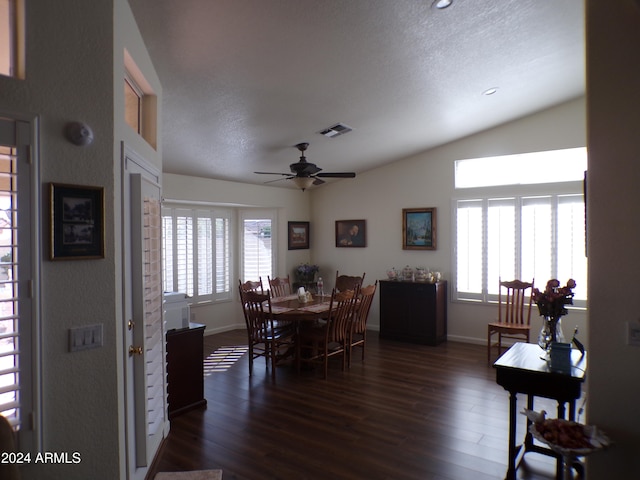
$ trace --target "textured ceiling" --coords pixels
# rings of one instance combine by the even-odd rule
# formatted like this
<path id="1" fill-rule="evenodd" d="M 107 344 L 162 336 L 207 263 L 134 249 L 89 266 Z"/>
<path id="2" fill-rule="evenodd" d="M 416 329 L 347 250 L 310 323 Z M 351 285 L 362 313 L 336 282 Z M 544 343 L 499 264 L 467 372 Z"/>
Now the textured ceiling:
<path id="1" fill-rule="evenodd" d="M 582 0 L 456 0 L 448 9 L 438 10 L 425 0 L 129 0 L 138 24 L 162 84 L 164 96 L 162 125 L 165 172 L 256 183 L 277 179 L 253 171 L 289 172 L 289 164 L 298 160 L 297 142 L 310 142 L 307 158 L 327 172 L 354 171 L 358 173 L 584 95 L 584 16 Z M 352 132 L 329 139 L 317 133 L 339 121 L 353 128 Z M 499 87 L 497 93 L 488 97 L 481 93 L 491 87 Z M 289 181 L 282 180 L 270 185 L 294 187 Z"/>

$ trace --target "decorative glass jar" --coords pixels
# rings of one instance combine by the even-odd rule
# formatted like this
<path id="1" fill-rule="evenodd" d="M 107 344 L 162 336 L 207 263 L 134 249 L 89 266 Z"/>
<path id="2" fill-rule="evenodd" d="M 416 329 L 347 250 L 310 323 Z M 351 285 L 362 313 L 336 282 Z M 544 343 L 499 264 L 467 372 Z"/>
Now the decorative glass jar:
<path id="1" fill-rule="evenodd" d="M 403 280 L 408 281 L 413 281 L 414 279 L 414 272 L 412 268 L 408 265 L 402 270 L 402 276 Z"/>
<path id="2" fill-rule="evenodd" d="M 429 270 L 424 267 L 416 267 L 415 272 L 415 281 L 422 282 L 428 281 L 429 277 Z"/>

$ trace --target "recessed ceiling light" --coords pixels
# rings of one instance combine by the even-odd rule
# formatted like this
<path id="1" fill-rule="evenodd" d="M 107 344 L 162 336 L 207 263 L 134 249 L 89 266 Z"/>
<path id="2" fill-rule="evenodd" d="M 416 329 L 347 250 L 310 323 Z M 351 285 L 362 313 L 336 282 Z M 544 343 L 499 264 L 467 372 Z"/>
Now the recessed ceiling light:
<path id="1" fill-rule="evenodd" d="M 482 95 L 489 96 L 494 94 L 498 91 L 498 87 L 492 87 L 482 92 Z"/>
<path id="2" fill-rule="evenodd" d="M 448 7 L 452 4 L 453 0 L 435 0 L 432 4 L 432 6 L 438 9 L 444 9 Z"/>

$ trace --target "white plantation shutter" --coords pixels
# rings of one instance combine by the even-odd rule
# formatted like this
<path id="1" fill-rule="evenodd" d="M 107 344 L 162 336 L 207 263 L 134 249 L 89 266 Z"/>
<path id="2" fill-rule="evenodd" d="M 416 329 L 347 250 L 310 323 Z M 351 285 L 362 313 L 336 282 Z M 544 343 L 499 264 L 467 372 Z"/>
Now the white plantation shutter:
<path id="1" fill-rule="evenodd" d="M 21 408 L 20 401 L 20 321 L 19 298 L 17 285 L 18 263 L 18 241 L 16 200 L 17 194 L 17 157 L 13 148 L 0 147 L 0 333 L 0 412 L 17 430 L 20 426 Z"/>
<path id="2" fill-rule="evenodd" d="M 32 230 L 35 216 L 33 212 L 33 165 L 29 153 L 31 130 L 30 123 L 0 117 L 0 413 L 7 418 L 17 433 L 19 451 L 25 452 L 34 450 L 35 442 L 34 430 L 38 425 L 32 421 L 36 406 L 32 386 L 36 368 L 31 364 L 35 321 L 35 291 L 33 264 L 35 235 Z"/>
<path id="3" fill-rule="evenodd" d="M 555 231 L 554 221 L 555 215 L 551 196 L 542 196 L 544 197 L 522 198 L 522 249 L 523 253 L 522 264 L 522 280 L 537 279 L 536 287 L 544 287 L 548 279 L 555 278 L 556 266 L 556 251 L 553 231 Z"/>
<path id="4" fill-rule="evenodd" d="M 213 239 L 212 218 L 198 216 L 197 221 L 197 240 L 196 244 L 197 252 L 197 263 L 196 261 L 198 284 L 198 296 L 213 294 L 213 252 L 211 246 Z"/>
<path id="5" fill-rule="evenodd" d="M 144 321 L 146 374 L 147 384 L 148 434 L 153 435 L 164 426 L 164 360 L 162 317 L 162 278 L 161 255 L 161 231 L 160 204 L 157 199 L 145 198 L 144 203 L 144 305 Z"/>
<path id="6" fill-rule="evenodd" d="M 264 282 L 268 276 L 273 278 L 272 269 L 274 262 L 272 247 L 273 222 L 271 218 L 252 217 L 243 219 L 243 272 L 242 281 L 250 280 L 257 281 L 261 276 Z"/>
<path id="7" fill-rule="evenodd" d="M 455 298 L 460 300 L 491 301 L 497 298 L 498 279 L 509 280 L 516 278 L 528 281 L 535 279 L 536 287 L 543 288 L 549 278 L 558 278 L 563 283 L 570 278 L 575 278 L 581 290 L 575 289 L 574 306 L 586 307 L 587 261 L 585 255 L 584 202 L 582 194 L 554 194 L 550 195 L 455 200 L 456 227 L 455 282 Z"/>
<path id="8" fill-rule="evenodd" d="M 174 207 L 168 204 L 163 207 L 163 226 L 162 239 L 164 266 L 164 290 L 168 292 L 177 292 L 186 293 L 195 302 L 227 299 L 231 297 L 230 286 L 231 267 L 230 234 L 231 211 L 226 209 Z"/>
<path id="9" fill-rule="evenodd" d="M 194 239 L 193 228 L 193 217 L 183 213 L 176 217 L 176 241 L 174 248 L 176 259 L 177 288 L 176 291 L 188 294 L 190 296 L 194 296 L 194 282 L 193 273 L 194 269 L 193 256 Z"/>
<path id="10" fill-rule="evenodd" d="M 215 250 L 216 254 L 216 293 L 220 294 L 230 291 L 230 264 L 231 260 L 230 243 L 230 222 L 229 218 L 216 218 L 216 246 Z"/>
<path id="11" fill-rule="evenodd" d="M 459 292 L 465 292 L 467 299 L 481 300 L 483 273 L 483 237 L 484 233 L 483 210 L 483 200 L 465 200 L 457 202 L 457 233 L 456 244 L 457 288 Z"/>
<path id="12" fill-rule="evenodd" d="M 177 290 L 174 287 L 174 250 L 173 248 L 175 232 L 175 228 L 173 222 L 173 217 L 164 215 L 162 217 L 162 249 L 163 271 L 163 290 L 166 292 L 173 292 Z"/>
<path id="13" fill-rule="evenodd" d="M 516 250 L 517 246 L 516 225 L 516 211 L 515 198 L 503 198 L 501 199 L 490 199 L 487 203 L 488 216 L 487 225 L 487 285 L 489 294 L 498 295 L 500 277 L 505 280 L 513 280 L 516 276 Z"/>
<path id="14" fill-rule="evenodd" d="M 575 298 L 579 300 L 587 299 L 587 290 L 588 272 L 585 254 L 585 209 L 582 195 L 563 195 L 558 197 L 557 218 L 557 240 L 556 244 L 557 254 L 557 276 L 563 283 L 570 278 L 586 280 L 579 282 L 574 290 Z"/>

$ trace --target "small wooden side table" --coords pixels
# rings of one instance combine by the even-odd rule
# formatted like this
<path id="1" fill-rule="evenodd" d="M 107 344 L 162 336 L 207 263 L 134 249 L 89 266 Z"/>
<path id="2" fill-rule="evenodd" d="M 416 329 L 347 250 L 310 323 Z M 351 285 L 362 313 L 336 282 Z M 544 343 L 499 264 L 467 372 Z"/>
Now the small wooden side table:
<path id="1" fill-rule="evenodd" d="M 515 344 L 500 357 L 493 365 L 496 370 L 496 382 L 510 393 L 509 419 L 509 452 L 507 480 L 515 480 L 517 466 L 516 459 L 522 449 L 522 457 L 527 452 L 531 451 L 555 457 L 557 461 L 557 478 L 562 478 L 563 464 L 561 456 L 549 449 L 535 445 L 529 429 L 531 423 L 527 418 L 527 431 L 523 445 L 516 447 L 517 393 L 527 394 L 527 408 L 534 411 L 534 396 L 543 397 L 558 401 L 557 418 L 565 419 L 565 404 L 569 404 L 569 420 L 575 421 L 575 401 L 580 398 L 582 385 L 585 380 L 587 363 L 586 352 L 582 353 L 578 350 L 571 350 L 571 374 L 553 373 L 544 359 L 545 352 L 536 344 L 523 343 L 519 342 Z"/>

